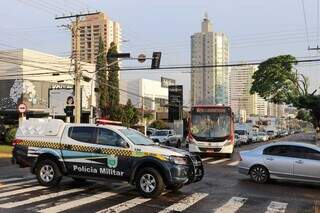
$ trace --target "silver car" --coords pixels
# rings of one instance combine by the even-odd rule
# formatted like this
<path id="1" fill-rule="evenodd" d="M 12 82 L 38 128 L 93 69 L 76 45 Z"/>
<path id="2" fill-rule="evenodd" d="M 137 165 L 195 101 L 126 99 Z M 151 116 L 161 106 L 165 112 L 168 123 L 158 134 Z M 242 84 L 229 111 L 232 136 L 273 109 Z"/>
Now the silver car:
<path id="1" fill-rule="evenodd" d="M 320 182 L 320 148 L 314 145 L 304 143 L 290 142 L 278 142 L 276 143 L 268 144 L 249 151 L 244 151 L 240 152 L 240 157 L 239 172 L 246 175 L 250 175 L 251 179 L 259 183 L 264 183 L 270 179 L 283 179 L 303 181 L 314 182 Z"/>

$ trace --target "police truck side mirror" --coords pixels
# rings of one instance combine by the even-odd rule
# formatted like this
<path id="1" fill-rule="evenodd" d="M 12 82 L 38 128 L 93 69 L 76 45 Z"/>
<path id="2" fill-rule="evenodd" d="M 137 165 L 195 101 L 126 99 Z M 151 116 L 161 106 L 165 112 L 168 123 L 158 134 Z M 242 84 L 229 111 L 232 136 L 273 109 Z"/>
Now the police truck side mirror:
<path id="1" fill-rule="evenodd" d="M 122 139 L 118 141 L 118 146 L 124 148 L 128 148 L 128 144 L 127 143 L 125 140 Z"/>

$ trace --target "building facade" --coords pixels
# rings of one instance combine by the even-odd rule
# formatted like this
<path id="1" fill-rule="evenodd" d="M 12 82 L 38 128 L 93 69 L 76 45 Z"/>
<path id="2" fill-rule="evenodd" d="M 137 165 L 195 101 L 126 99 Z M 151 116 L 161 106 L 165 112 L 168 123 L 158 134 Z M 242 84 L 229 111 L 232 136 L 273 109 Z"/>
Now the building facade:
<path id="1" fill-rule="evenodd" d="M 0 56 L 4 59 L 0 63 L 0 112 L 5 113 L 12 112 L 16 112 L 17 106 L 21 103 L 25 103 L 28 108 L 28 113 L 45 113 L 51 115 L 65 115 L 63 110 L 66 104 L 66 96 L 74 96 L 73 87 L 74 84 L 73 75 L 74 66 L 70 63 L 70 59 L 27 49 L 17 49 L 19 50 L 0 51 Z M 94 82 L 89 82 L 81 81 L 82 95 L 81 103 L 83 112 L 85 111 L 89 112 L 90 106 L 95 104 Z M 83 63 L 82 68 L 92 73 L 94 72 L 95 68 L 94 64 Z M 85 75 L 92 79 L 89 72 Z"/>
<path id="2" fill-rule="evenodd" d="M 230 69 L 227 67 L 212 67 L 208 68 L 191 68 L 191 105 L 206 104 L 221 104 L 230 105 L 230 90 L 229 86 L 230 74 Z M 224 33 L 214 32 L 211 23 L 206 13 L 202 23 L 201 32 L 193 34 L 191 37 L 191 62 L 192 66 L 213 65 L 221 65 L 229 63 L 229 44 L 228 39 Z"/>
<path id="3" fill-rule="evenodd" d="M 257 66 L 249 65 L 244 66 L 232 67 L 231 72 L 230 78 L 231 100 L 231 106 L 233 111 L 238 118 L 243 117 L 244 114 L 246 118 L 250 116 L 250 115 L 254 115 L 258 114 L 258 94 L 250 94 L 250 89 L 252 85 L 252 76 L 257 69 Z"/>
<path id="4" fill-rule="evenodd" d="M 108 50 L 111 42 L 114 42 L 120 50 L 121 40 L 121 28 L 119 23 L 113 21 L 103 13 L 99 13 L 101 14 L 87 16 L 79 22 L 79 34 L 80 38 L 78 40 L 78 49 L 80 56 L 81 61 L 91 63 L 95 63 L 98 52 L 99 43 L 100 35 L 103 40 L 105 45 L 105 49 Z M 74 35 L 72 37 L 72 48 L 74 54 L 76 50 L 76 39 Z M 73 26 L 76 25 L 74 21 Z"/>

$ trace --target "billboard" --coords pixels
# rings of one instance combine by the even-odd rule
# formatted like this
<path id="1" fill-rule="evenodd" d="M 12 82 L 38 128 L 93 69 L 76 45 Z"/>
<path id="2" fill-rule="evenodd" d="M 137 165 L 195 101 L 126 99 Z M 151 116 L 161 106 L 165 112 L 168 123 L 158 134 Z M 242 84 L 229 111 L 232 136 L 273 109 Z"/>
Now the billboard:
<path id="1" fill-rule="evenodd" d="M 166 77 L 161 77 L 161 87 L 166 88 L 168 88 L 170 86 L 175 85 L 175 83 L 176 83 L 174 79 L 164 78 Z"/>
<path id="2" fill-rule="evenodd" d="M 168 110 L 169 115 L 168 118 L 169 122 L 173 122 L 174 120 L 178 120 L 182 119 L 183 105 L 183 86 L 181 85 L 172 85 L 168 87 Z"/>
<path id="3" fill-rule="evenodd" d="M 60 116 L 64 116 L 66 115 L 64 110 L 67 104 L 67 99 L 74 96 L 73 89 L 71 88 L 63 88 L 59 89 L 49 89 L 49 104 L 48 108 L 50 109 L 49 114 L 52 115 Z"/>

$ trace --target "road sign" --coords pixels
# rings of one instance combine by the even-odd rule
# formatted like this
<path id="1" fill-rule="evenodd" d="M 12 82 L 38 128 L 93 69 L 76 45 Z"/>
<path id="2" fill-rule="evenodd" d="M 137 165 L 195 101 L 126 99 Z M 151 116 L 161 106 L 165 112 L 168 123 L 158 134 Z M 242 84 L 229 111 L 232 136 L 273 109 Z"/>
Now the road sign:
<path id="1" fill-rule="evenodd" d="M 26 104 L 22 103 L 18 106 L 18 111 L 21 113 L 25 113 L 27 111 L 27 107 Z"/>
<path id="2" fill-rule="evenodd" d="M 141 54 L 138 56 L 138 60 L 140 63 L 144 63 L 146 59 L 146 55 L 145 54 Z"/>

